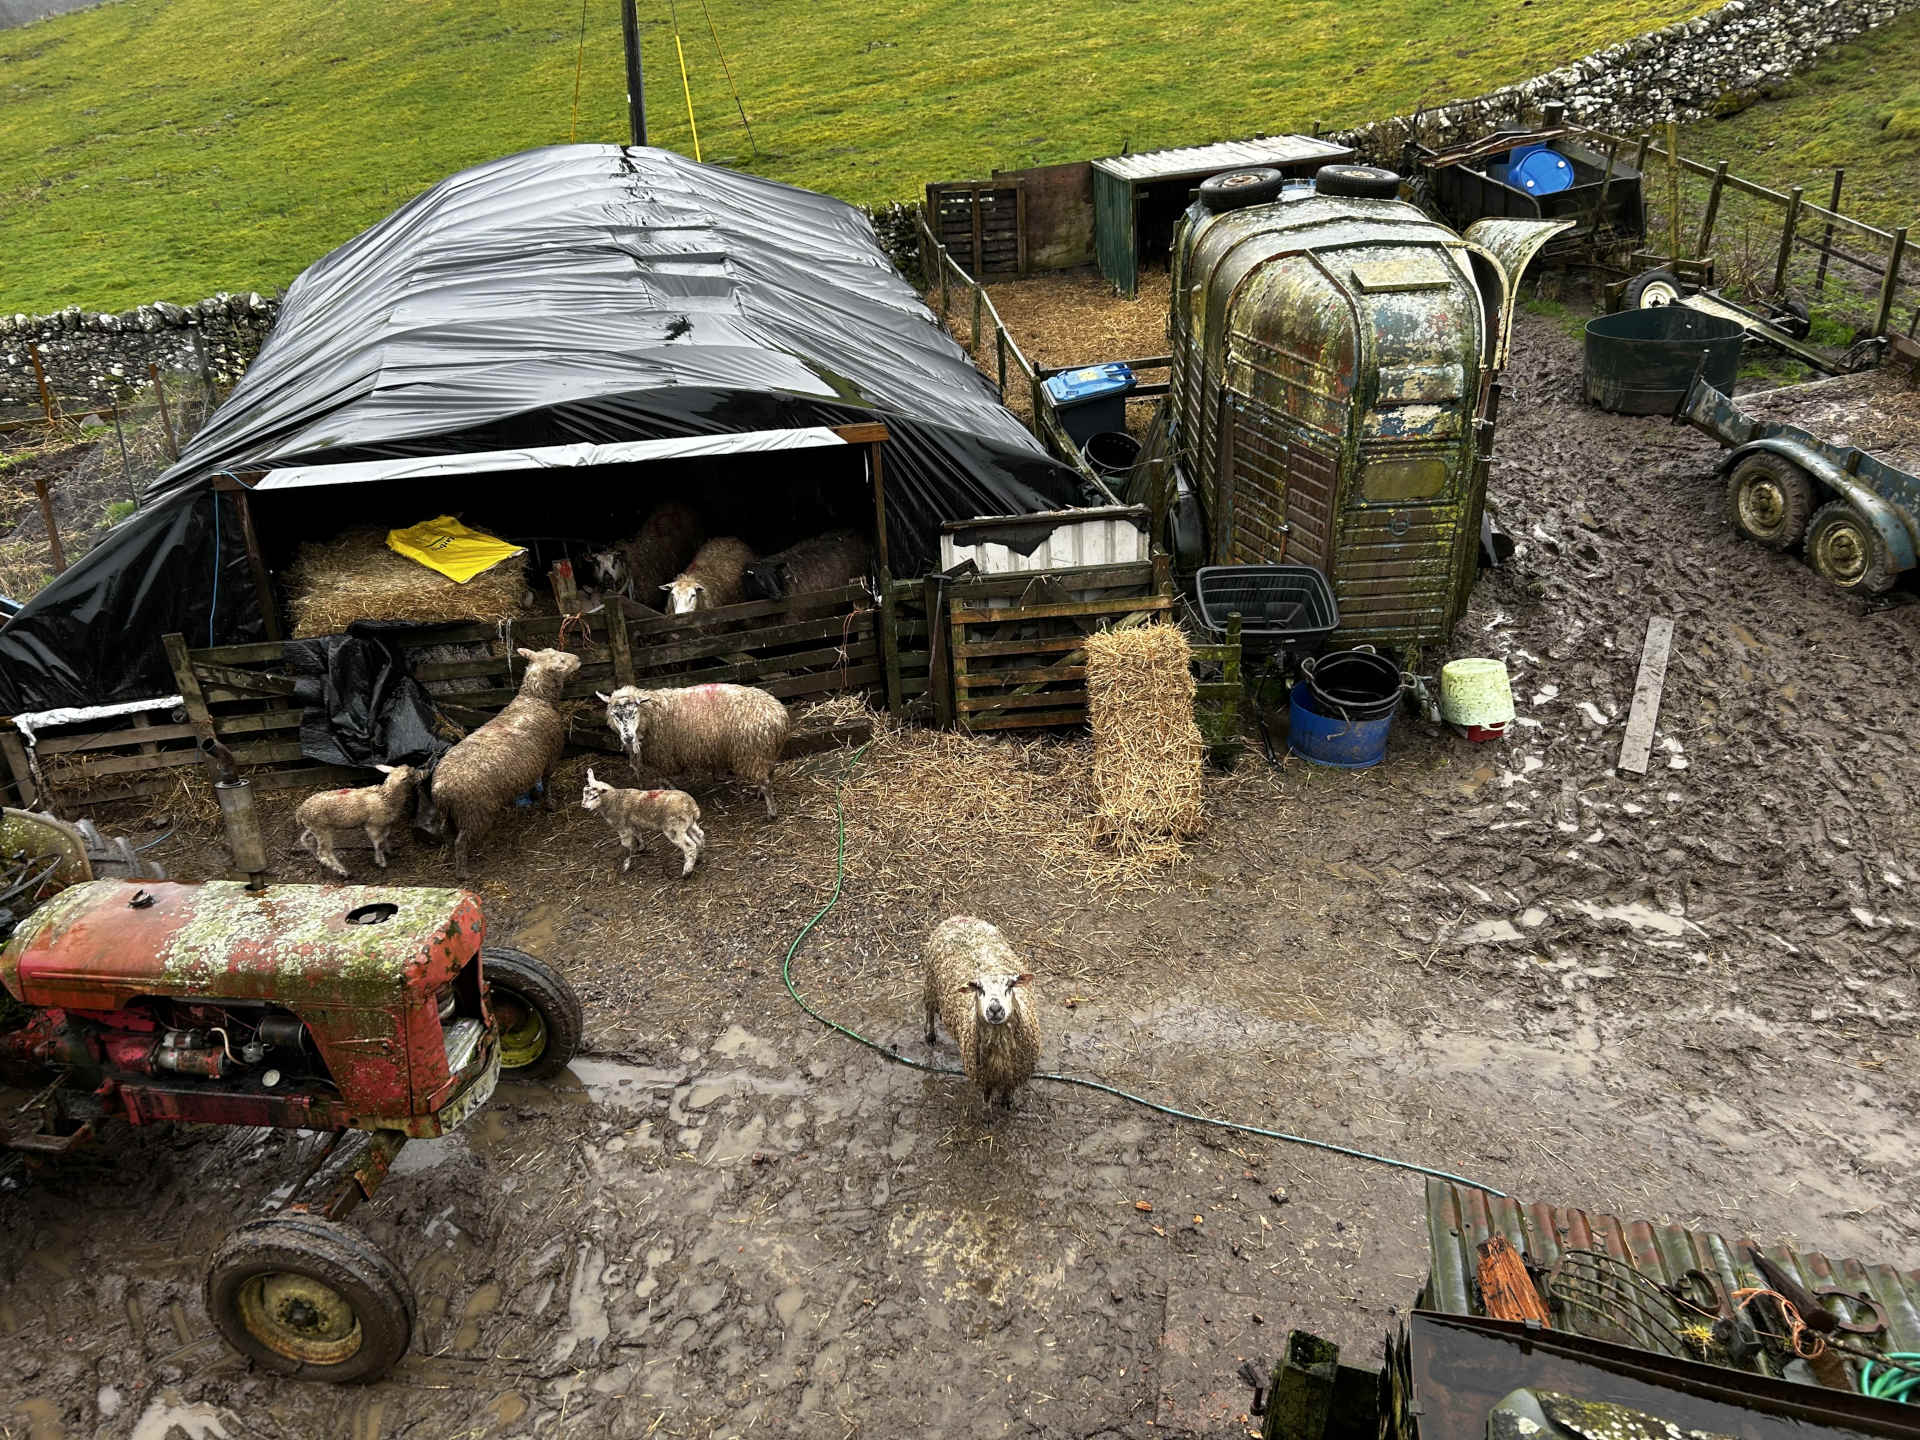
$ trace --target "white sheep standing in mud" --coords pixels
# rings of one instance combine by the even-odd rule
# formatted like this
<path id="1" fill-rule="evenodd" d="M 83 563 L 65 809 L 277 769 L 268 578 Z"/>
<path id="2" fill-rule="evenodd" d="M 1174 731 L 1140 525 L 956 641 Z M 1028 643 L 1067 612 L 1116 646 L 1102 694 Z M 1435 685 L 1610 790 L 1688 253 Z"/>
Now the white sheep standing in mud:
<path id="1" fill-rule="evenodd" d="M 597 778 L 589 766 L 580 803 L 585 811 L 600 814 L 612 829 L 624 852 L 620 873 L 628 873 L 634 858 L 636 839 L 643 847 L 645 832 L 659 832 L 680 851 L 684 862 L 680 877 L 684 879 L 693 870 L 703 850 L 706 836 L 699 823 L 700 809 L 692 797 L 681 790 L 647 790 L 618 788 Z"/>
<path id="2" fill-rule="evenodd" d="M 980 1091 L 990 1112 L 997 1093 L 1004 1108 L 1012 1108 L 1014 1092 L 1030 1080 L 1037 1066 L 1042 1036 L 1030 987 L 1033 978 L 998 927 L 978 918 L 962 916 L 946 919 L 933 932 L 926 943 L 923 998 L 929 1044 L 936 1040 L 936 1018 L 956 1041 L 966 1075 Z"/>
<path id="3" fill-rule="evenodd" d="M 301 801 L 294 816 L 302 828 L 298 843 L 312 853 L 322 868 L 344 879 L 349 877 L 349 871 L 334 851 L 337 831 L 363 829 L 373 848 L 373 858 L 378 867 L 387 868 L 385 842 L 410 803 L 418 776 L 411 766 L 375 765 L 385 778 L 379 785 L 334 789 L 316 793 Z"/>
<path id="4" fill-rule="evenodd" d="M 770 779 L 784 752 L 791 722 L 779 699 L 752 687 L 729 684 L 708 684 L 689 687 L 646 689 L 623 685 L 610 694 L 595 692 L 607 708 L 609 726 L 622 743 L 637 776 L 648 783 L 692 777 L 733 778 L 758 788 L 770 819 L 777 815 Z"/>

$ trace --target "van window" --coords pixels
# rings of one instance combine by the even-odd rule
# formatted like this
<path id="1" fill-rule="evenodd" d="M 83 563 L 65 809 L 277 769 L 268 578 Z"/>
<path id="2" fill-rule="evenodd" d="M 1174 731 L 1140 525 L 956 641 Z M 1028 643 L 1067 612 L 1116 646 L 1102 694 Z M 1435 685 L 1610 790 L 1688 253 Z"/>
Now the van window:
<path id="1" fill-rule="evenodd" d="M 1388 503 L 1432 499 L 1447 489 L 1448 467 L 1443 458 L 1429 456 L 1416 458 L 1370 459 L 1364 462 L 1361 475 L 1361 498 L 1366 503 Z"/>

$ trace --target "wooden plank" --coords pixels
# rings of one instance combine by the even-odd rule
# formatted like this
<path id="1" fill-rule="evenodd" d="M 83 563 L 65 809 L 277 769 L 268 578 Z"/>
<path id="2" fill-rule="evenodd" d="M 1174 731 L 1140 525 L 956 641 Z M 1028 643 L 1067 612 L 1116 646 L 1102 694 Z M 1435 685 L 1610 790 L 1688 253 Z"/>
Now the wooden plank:
<path id="1" fill-rule="evenodd" d="M 496 711 L 506 706 L 518 694 L 518 686 L 464 693 L 441 694 L 429 688 L 429 692 L 444 709 L 448 702 L 473 709 Z M 612 673 L 610 663 L 582 667 L 563 690 L 562 700 L 591 699 L 597 689 L 604 689 Z"/>
<path id="2" fill-rule="evenodd" d="M 1001 656 L 1023 656 L 1067 652 L 1084 648 L 1087 636 L 1079 634 L 1016 640 L 992 641 L 968 641 L 963 638 L 955 640 L 952 648 L 956 657 L 962 659 L 983 658 Z M 954 626 L 954 634 L 963 636 L 962 627 Z"/>
<path id="3" fill-rule="evenodd" d="M 1655 616 L 1649 622 L 1638 676 L 1617 766 L 1619 770 L 1644 776 L 1648 767 L 1669 656 L 1674 626 L 1671 617 Z"/>
<path id="4" fill-rule="evenodd" d="M 618 603 L 605 608 L 605 613 L 615 681 L 617 686 L 629 686 L 633 684 L 635 675 L 631 642 L 625 608 Z"/>
<path id="5" fill-rule="evenodd" d="M 152 755 L 97 754 L 78 757 L 72 762 L 77 769 L 75 778 L 90 780 L 95 777 L 148 772 L 198 765 L 203 758 L 199 751 L 191 749 L 175 749 Z"/>
<path id="6" fill-rule="evenodd" d="M 927 614 L 930 643 L 928 658 L 930 685 L 934 700 L 936 724 L 942 728 L 950 727 L 953 717 L 953 705 L 956 682 L 949 653 L 950 640 L 947 628 L 940 624 L 941 586 L 937 577 L 929 576 L 924 579 L 924 608 Z"/>
<path id="7" fill-rule="evenodd" d="M 197 742 L 211 742 L 216 738 L 211 715 L 183 635 L 172 633 L 163 637 L 163 646 Z"/>
<path id="8" fill-rule="evenodd" d="M 296 690 L 296 682 L 289 677 L 206 662 L 193 662 L 193 669 L 202 682 L 218 687 L 222 690 L 243 695 L 278 696 L 292 696 Z"/>
<path id="9" fill-rule="evenodd" d="M 1054 691 L 1020 695 L 963 696 L 955 702 L 959 711 L 969 714 L 988 711 L 1026 709 L 1048 706 L 1085 705 L 1087 692 L 1083 689 Z"/>
<path id="10" fill-rule="evenodd" d="M 955 581 L 950 588 L 953 602 L 963 608 L 983 608 L 970 603 L 978 597 L 1019 595 L 1039 581 L 1057 582 L 1058 588 L 1074 590 L 1138 587 L 1144 594 L 1153 582 L 1152 562 L 1143 560 L 1102 565 L 1067 567 L 1042 571 L 1020 571 Z"/>
<path id="11" fill-rule="evenodd" d="M 880 635 L 885 669 L 888 711 L 897 717 L 902 711 L 904 702 L 901 690 L 897 620 L 897 607 L 888 554 L 888 528 L 885 495 L 883 444 L 876 442 L 868 449 L 869 475 L 875 506 L 874 556 L 882 609 Z"/>
<path id="12" fill-rule="evenodd" d="M 285 658 L 285 646 L 282 642 L 274 641 L 223 646 L 192 650 L 189 655 L 195 663 L 206 662 L 225 665 L 239 665 L 283 662 Z"/>
<path id="13" fill-rule="evenodd" d="M 869 617 L 852 617 L 834 616 L 823 619 L 791 623 L 756 631 L 737 632 L 709 639 L 657 646 L 641 650 L 636 656 L 636 669 L 650 669 L 679 661 L 709 658 L 744 649 L 765 649 L 773 646 L 828 639 L 850 638 L 873 631 L 873 619 Z"/>
<path id="14" fill-rule="evenodd" d="M 774 680 L 758 687 L 778 697 L 815 694 L 828 691 L 856 691 L 878 686 L 883 678 L 881 667 L 875 663 L 841 670 Z"/>
<path id="15" fill-rule="evenodd" d="M 9 726 L 0 730 L 0 754 L 4 755 L 21 808 L 33 809 L 41 798 L 33 778 L 22 737 Z"/>
<path id="16" fill-rule="evenodd" d="M 963 679 L 956 682 L 958 688 L 967 689 L 1034 683 L 1043 684 L 1068 681 L 1084 681 L 1087 673 L 1085 664 L 1048 667 L 1015 667 L 982 671 L 972 671 Z"/>
<path id="17" fill-rule="evenodd" d="M 1112 599 L 1010 608 L 998 611 L 954 608 L 953 615 L 956 623 L 965 624 L 1018 622 L 1046 618 L 1095 617 L 1137 610 L 1164 610 L 1172 607 L 1171 596 L 1158 595 L 1141 597 L 1121 597 Z"/>
<path id="18" fill-rule="evenodd" d="M 845 661 L 871 659 L 877 654 L 878 645 L 873 639 L 867 638 L 845 646 L 757 657 L 727 665 L 690 671 L 664 673 L 642 672 L 636 682 L 644 688 L 658 688 L 719 683 L 756 683 L 760 678 L 834 667 Z"/>
<path id="19" fill-rule="evenodd" d="M 787 616 L 800 604 L 810 607 L 871 604 L 872 598 L 863 585 L 856 584 L 826 591 L 810 592 L 676 616 L 657 615 L 641 619 L 627 618 L 628 635 L 636 640 L 664 634 L 716 632 L 728 630 L 742 621 Z"/>
<path id="20" fill-rule="evenodd" d="M 1057 711 L 1035 712 L 1001 712 L 966 718 L 968 730 L 977 731 L 1062 726 L 1079 726 L 1087 723 L 1087 711 L 1083 708 Z"/>
<path id="21" fill-rule="evenodd" d="M 37 741 L 36 750 L 44 756 L 123 748 L 141 741 L 150 742 L 197 738 L 194 726 L 183 723 L 157 726 L 150 725 L 146 730 L 118 729 L 44 738 Z"/>
<path id="22" fill-rule="evenodd" d="M 234 502 L 238 510 L 245 548 L 258 605 L 268 640 L 277 641 L 283 638 L 278 611 L 269 577 L 269 573 L 252 518 L 248 492 L 241 488 L 234 494 Z M 220 503 L 216 495 L 214 505 Z"/>

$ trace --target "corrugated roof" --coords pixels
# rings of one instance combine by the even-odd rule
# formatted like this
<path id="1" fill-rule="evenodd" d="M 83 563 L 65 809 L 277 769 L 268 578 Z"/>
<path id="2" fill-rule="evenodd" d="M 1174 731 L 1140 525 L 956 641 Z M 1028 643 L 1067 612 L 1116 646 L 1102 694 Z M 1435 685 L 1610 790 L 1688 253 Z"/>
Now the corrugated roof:
<path id="1" fill-rule="evenodd" d="M 1137 182 L 1206 176 L 1244 166 L 1289 166 L 1311 161 L 1328 162 L 1346 160 L 1354 153 L 1349 147 L 1300 135 L 1284 135 L 1096 159 L 1093 168 L 1126 181 Z"/>
<path id="2" fill-rule="evenodd" d="M 1574 1260 L 1587 1277 L 1599 1271 L 1608 1308 L 1629 1312 L 1625 1323 L 1611 1329 L 1592 1313 L 1556 1307 L 1554 1325 L 1599 1338 L 1618 1339 L 1623 1330 L 1647 1348 L 1659 1348 L 1650 1323 L 1658 1299 L 1622 1271 L 1629 1269 L 1659 1287 L 1687 1290 L 1711 1306 L 1698 1277 L 1710 1279 L 1723 1298 L 1743 1289 L 1768 1289 L 1768 1283 L 1747 1257 L 1749 1245 L 1815 1296 L 1834 1288 L 1848 1296 L 1871 1296 L 1886 1327 L 1879 1334 L 1840 1334 L 1845 1343 L 1880 1352 L 1920 1352 L 1920 1272 L 1796 1251 L 1782 1244 L 1766 1246 L 1705 1231 L 1515 1201 L 1433 1179 L 1426 1190 L 1432 1272 L 1423 1302 L 1429 1308 L 1455 1314 L 1484 1315 L 1477 1288 L 1478 1246 L 1498 1232 L 1540 1272 L 1549 1272 L 1575 1252 L 1603 1252 L 1612 1261 Z M 1827 1303 L 1853 1323 L 1872 1323 L 1871 1308 L 1859 1301 L 1831 1300 Z M 1761 1367 L 1773 1374 L 1776 1368 L 1763 1358 Z"/>

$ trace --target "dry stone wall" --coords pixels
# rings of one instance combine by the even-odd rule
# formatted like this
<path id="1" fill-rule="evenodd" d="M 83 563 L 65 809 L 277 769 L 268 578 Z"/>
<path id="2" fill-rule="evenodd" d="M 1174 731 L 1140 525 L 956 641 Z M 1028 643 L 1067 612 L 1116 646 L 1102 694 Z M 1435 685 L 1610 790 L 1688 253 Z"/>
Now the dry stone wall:
<path id="1" fill-rule="evenodd" d="M 256 355 L 278 311 L 278 301 L 253 292 L 234 295 L 222 293 L 187 306 L 159 302 L 119 314 L 83 312 L 77 305 L 50 315 L 0 314 L 0 414 L 41 407 L 30 347 L 36 347 L 51 390 L 62 403 L 101 402 L 148 384 L 148 366 L 196 375 L 205 367 L 218 385 L 236 379 Z"/>

